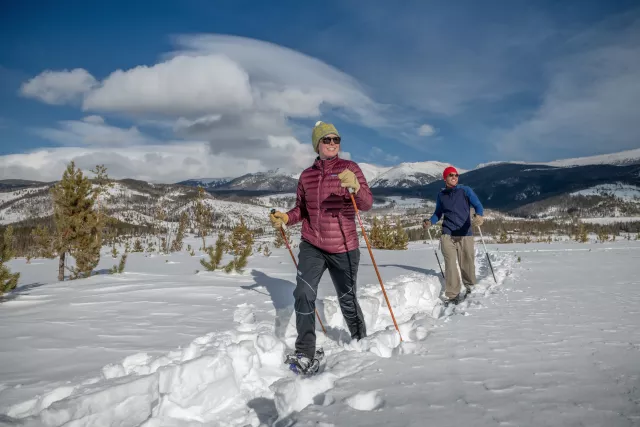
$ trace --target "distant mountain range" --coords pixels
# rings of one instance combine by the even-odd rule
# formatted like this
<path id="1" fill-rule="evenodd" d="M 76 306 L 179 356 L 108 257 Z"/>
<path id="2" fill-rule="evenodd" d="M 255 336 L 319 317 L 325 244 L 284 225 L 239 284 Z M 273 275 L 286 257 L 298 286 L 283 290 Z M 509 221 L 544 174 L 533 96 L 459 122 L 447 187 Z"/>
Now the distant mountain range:
<path id="1" fill-rule="evenodd" d="M 479 164 L 475 169 L 502 164 L 539 165 L 542 166 L 567 167 L 598 165 L 606 165 L 625 166 L 629 165 L 640 164 L 640 148 L 621 152 L 592 156 L 575 158 L 563 159 L 553 161 L 544 163 L 508 161 L 499 161 Z"/>
<path id="2" fill-rule="evenodd" d="M 442 171 L 450 164 L 437 161 L 426 161 L 424 162 L 407 162 L 392 166 L 379 166 L 363 162 L 359 164 L 369 184 L 372 189 L 415 189 L 441 180 Z M 296 190 L 298 177 L 301 171 L 297 173 L 288 173 L 279 169 L 270 171 L 225 178 L 201 178 L 182 181 L 176 184 L 191 186 L 201 186 L 209 191 L 216 192 L 243 191 L 274 192 L 292 192 Z M 539 167 L 549 167 L 562 168 L 597 165 L 605 165 L 626 166 L 640 164 L 640 148 L 611 154 L 559 160 L 543 163 L 519 162 L 492 162 L 481 164 L 470 171 L 458 168 L 459 173 L 476 171 L 489 167 L 509 165 L 518 165 L 524 168 Z"/>
<path id="3" fill-rule="evenodd" d="M 395 166 L 385 167 L 364 163 L 358 163 L 371 188 L 410 188 L 422 186 L 441 179 L 442 171 L 450 164 L 434 161 L 403 163 Z M 300 173 L 294 174 L 277 169 L 253 174 L 246 174 L 236 178 L 208 178 L 192 179 L 179 182 L 176 184 L 191 186 L 201 186 L 211 192 L 236 191 L 257 191 L 292 192 L 296 190 Z M 466 170 L 458 169 L 461 173 Z"/>
<path id="4" fill-rule="evenodd" d="M 623 205 L 618 202 L 613 203 L 620 212 L 639 213 L 640 199 L 634 195 L 640 194 L 640 149 L 613 154 L 573 159 L 559 160 L 547 163 L 495 162 L 481 165 L 471 170 L 458 169 L 461 174 L 460 183 L 471 186 L 487 208 L 519 215 L 536 216 L 545 211 L 567 212 L 572 206 L 572 200 L 582 197 L 580 204 L 591 212 L 601 213 L 610 210 L 611 203 L 606 195 L 587 196 L 598 189 L 606 188 L 623 189 L 627 195 Z M 286 197 L 295 192 L 300 173 L 292 174 L 277 169 L 270 171 L 243 175 L 238 177 L 192 179 L 173 184 L 152 184 L 131 179 L 118 180 L 121 186 L 131 192 L 127 200 L 149 193 L 149 197 L 140 199 L 140 206 L 150 206 L 159 188 L 171 187 L 173 191 L 192 193 L 193 187 L 202 186 L 217 199 L 240 203 L 253 203 L 262 196 L 281 194 Z M 375 195 L 379 201 L 391 196 L 403 196 L 429 200 L 435 200 L 437 194 L 443 186 L 441 174 L 448 163 L 430 161 L 426 162 L 404 163 L 389 167 L 382 167 L 366 163 L 358 163 Z M 43 216 L 49 211 L 48 198 L 48 189 L 53 183 L 19 180 L 0 180 L 0 224 L 17 221 L 28 216 Z M 139 207 L 133 210 L 147 214 L 147 208 Z M 123 193 L 113 195 L 116 199 Z"/>

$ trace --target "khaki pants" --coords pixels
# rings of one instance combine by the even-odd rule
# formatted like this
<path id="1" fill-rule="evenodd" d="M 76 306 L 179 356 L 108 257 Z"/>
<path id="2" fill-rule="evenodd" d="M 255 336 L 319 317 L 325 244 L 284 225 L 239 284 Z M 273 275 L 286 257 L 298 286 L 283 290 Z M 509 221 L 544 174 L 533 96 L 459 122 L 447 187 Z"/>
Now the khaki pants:
<path id="1" fill-rule="evenodd" d="M 460 293 L 461 287 L 460 278 L 456 261 L 458 261 L 463 282 L 467 286 L 471 286 L 476 284 L 474 256 L 474 240 L 473 236 L 462 236 L 456 237 L 448 235 L 441 235 L 441 250 L 443 254 L 445 262 L 445 296 L 448 298 L 454 298 Z"/>

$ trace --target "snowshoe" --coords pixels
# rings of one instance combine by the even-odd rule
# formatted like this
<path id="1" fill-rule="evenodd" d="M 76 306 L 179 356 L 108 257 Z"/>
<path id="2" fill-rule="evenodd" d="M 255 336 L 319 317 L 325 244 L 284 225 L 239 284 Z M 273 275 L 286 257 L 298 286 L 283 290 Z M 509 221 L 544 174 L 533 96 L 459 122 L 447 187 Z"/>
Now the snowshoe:
<path id="1" fill-rule="evenodd" d="M 295 353 L 287 355 L 284 363 L 289 365 L 289 369 L 293 372 L 298 375 L 308 376 L 316 374 L 319 371 L 321 362 L 324 358 L 324 352 L 321 348 L 316 350 L 315 354 L 313 359 L 309 358 L 305 353 Z"/>
<path id="2" fill-rule="evenodd" d="M 460 293 L 455 297 L 450 299 L 445 297 L 444 302 L 444 306 L 447 307 L 452 304 L 457 305 L 463 302 L 466 298 L 467 294 L 466 293 L 464 294 Z"/>

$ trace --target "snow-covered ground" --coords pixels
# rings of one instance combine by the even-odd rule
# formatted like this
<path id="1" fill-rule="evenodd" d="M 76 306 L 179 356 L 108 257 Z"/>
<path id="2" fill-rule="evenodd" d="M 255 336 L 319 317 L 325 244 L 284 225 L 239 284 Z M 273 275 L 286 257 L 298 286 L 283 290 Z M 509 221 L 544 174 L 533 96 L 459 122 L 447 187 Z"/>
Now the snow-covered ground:
<path id="1" fill-rule="evenodd" d="M 382 203 L 378 203 L 374 201 L 373 208 L 382 208 L 395 206 L 396 208 L 405 209 L 435 209 L 435 202 L 420 198 L 397 196 L 389 196 L 384 198 L 386 200 Z"/>
<path id="2" fill-rule="evenodd" d="M 621 183 L 614 184 L 603 184 L 572 193 L 570 195 L 597 196 L 613 196 L 626 201 L 636 201 L 640 202 L 640 188 L 637 186 Z"/>
<path id="3" fill-rule="evenodd" d="M 25 188 L 13 191 L 0 192 L 0 205 L 29 195 L 34 194 L 47 189 L 50 186 L 41 186 L 37 187 L 33 187 Z"/>
<path id="4" fill-rule="evenodd" d="M 184 253 L 152 257 L 130 253 L 126 273 L 55 283 L 56 260 L 11 261 L 11 269 L 22 272 L 21 286 L 0 305 L 0 414 L 0 424 L 34 426 L 242 426 L 497 425 L 587 425 L 628 426 L 640 424 L 640 330 L 640 283 L 636 267 L 640 252 L 638 241 L 602 244 L 563 243 L 489 246 L 499 285 L 495 285 L 480 245 L 476 249 L 478 287 L 457 310 L 444 312 L 437 299 L 442 287 L 432 246 L 414 242 L 407 251 L 373 251 L 402 335 L 403 343 L 394 328 L 367 251 L 363 247 L 358 291 L 370 336 L 359 343 L 349 342 L 328 274 L 322 279 L 318 307 L 328 332 L 326 337 L 318 327 L 318 340 L 327 353 L 325 369 L 313 378 L 301 379 L 286 370 L 281 357 L 296 339 L 291 302 L 296 273 L 286 249 L 274 249 L 270 257 L 254 255 L 244 275 L 200 272 L 199 258 Z M 100 268 L 109 268 L 118 261 L 104 256 Z"/>

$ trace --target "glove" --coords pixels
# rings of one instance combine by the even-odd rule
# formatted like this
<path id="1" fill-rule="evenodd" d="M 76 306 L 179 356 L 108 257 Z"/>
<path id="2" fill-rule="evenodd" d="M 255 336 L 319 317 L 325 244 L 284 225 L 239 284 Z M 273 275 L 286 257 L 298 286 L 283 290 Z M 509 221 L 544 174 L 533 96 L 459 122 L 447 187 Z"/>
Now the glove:
<path id="1" fill-rule="evenodd" d="M 479 227 L 483 224 L 484 220 L 483 216 L 475 214 L 471 222 L 473 227 Z"/>
<path id="2" fill-rule="evenodd" d="M 339 180 L 340 178 L 341 183 L 341 187 L 349 188 L 353 188 L 356 195 L 360 188 L 360 185 L 355 174 L 350 170 L 346 169 L 338 175 Z"/>
<path id="3" fill-rule="evenodd" d="M 425 218 L 422 225 L 424 229 L 427 229 L 431 227 L 431 223 L 429 219 L 427 218 Z"/>
<path id="4" fill-rule="evenodd" d="M 287 223 L 289 218 L 287 214 L 279 211 L 270 214 L 270 220 L 272 224 L 272 225 L 275 229 L 279 229 L 282 228 L 282 225 Z"/>

